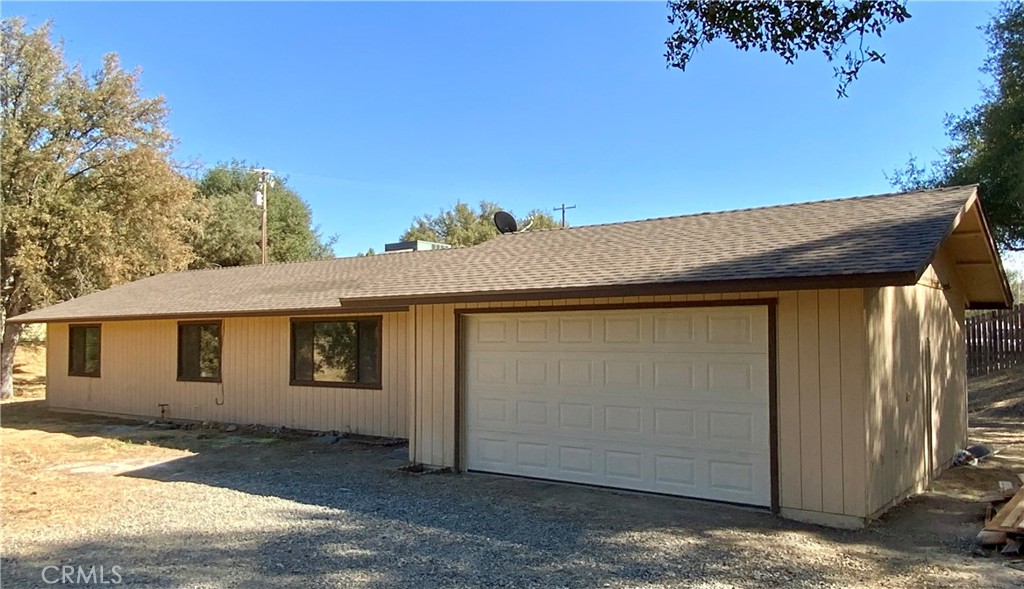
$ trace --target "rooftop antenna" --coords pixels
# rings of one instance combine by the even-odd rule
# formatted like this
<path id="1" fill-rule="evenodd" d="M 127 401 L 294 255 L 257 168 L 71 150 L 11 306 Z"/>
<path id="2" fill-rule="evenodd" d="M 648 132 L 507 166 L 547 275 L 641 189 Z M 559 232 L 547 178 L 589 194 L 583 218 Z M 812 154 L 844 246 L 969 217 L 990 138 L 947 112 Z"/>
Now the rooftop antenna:
<path id="1" fill-rule="evenodd" d="M 576 208 L 576 205 L 567 206 L 563 203 L 560 207 L 554 207 L 553 210 L 556 211 L 561 211 L 561 227 L 564 228 L 566 227 L 566 213 L 565 215 L 566 210 L 571 210 Z"/>
<path id="2" fill-rule="evenodd" d="M 510 214 L 504 211 L 498 211 L 493 215 L 494 223 L 498 231 L 502 234 L 516 233 L 518 230 L 517 224 L 515 218 Z"/>

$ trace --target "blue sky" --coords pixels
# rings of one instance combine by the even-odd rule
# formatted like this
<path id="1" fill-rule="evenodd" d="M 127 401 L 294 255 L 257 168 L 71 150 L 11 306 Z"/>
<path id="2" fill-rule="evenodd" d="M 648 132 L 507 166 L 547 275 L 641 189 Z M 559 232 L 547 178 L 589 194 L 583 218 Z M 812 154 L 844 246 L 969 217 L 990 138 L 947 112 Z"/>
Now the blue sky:
<path id="1" fill-rule="evenodd" d="M 177 158 L 210 164 L 239 158 L 280 171 L 310 204 L 323 233 L 339 235 L 336 253 L 347 256 L 395 240 L 415 217 L 464 201 L 492 200 L 517 213 L 575 203 L 569 222 L 578 225 L 890 191 L 884 174 L 915 154 L 929 161 L 946 142 L 942 118 L 977 103 L 985 77 L 978 72 L 987 48 L 979 30 L 998 6 L 993 3 L 911 3 L 912 18 L 872 45 L 887 54 L 887 65 L 868 65 L 847 99 L 837 100 L 831 66 L 818 56 L 805 56 L 789 67 L 774 55 L 739 52 L 722 43 L 699 53 L 686 73 L 665 67 L 663 41 L 671 31 L 663 3 L 40 3 L 8 3 L 4 16 L 23 15 L 34 25 L 52 17 L 69 59 L 96 70 L 104 53 L 117 52 L 126 67 L 140 67 L 146 95 L 164 95 L 171 110 L 169 125 L 180 141 Z"/>

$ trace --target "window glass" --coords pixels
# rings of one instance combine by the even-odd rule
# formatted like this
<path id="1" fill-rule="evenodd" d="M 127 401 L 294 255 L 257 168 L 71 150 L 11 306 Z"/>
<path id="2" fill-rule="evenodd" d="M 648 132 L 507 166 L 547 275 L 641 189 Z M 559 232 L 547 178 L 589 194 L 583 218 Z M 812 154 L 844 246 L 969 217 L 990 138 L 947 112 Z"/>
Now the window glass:
<path id="1" fill-rule="evenodd" d="M 380 318 L 369 319 L 326 321 L 295 321 L 292 325 L 292 382 L 298 384 L 306 383 L 349 384 L 372 386 L 380 384 Z"/>
<path id="2" fill-rule="evenodd" d="M 179 324 L 178 361 L 178 378 L 185 380 L 219 380 L 221 373 L 221 336 L 219 323 L 189 323 Z"/>
<path id="3" fill-rule="evenodd" d="M 293 336 L 292 340 L 293 354 L 292 381 L 313 382 L 313 342 L 314 324 L 310 322 L 293 323 Z"/>
<path id="4" fill-rule="evenodd" d="M 381 323 L 377 321 L 359 321 L 359 374 L 366 382 L 380 382 L 381 378 L 380 371 L 380 333 Z"/>
<path id="5" fill-rule="evenodd" d="M 69 333 L 69 375 L 82 376 L 100 376 L 101 335 L 99 326 L 71 326 Z"/>
<path id="6" fill-rule="evenodd" d="M 314 371 L 313 380 L 329 382 L 359 382 L 359 377 L 357 357 L 359 349 L 358 333 L 356 327 L 356 322 L 328 322 L 316 323 L 314 330 L 313 361 Z"/>

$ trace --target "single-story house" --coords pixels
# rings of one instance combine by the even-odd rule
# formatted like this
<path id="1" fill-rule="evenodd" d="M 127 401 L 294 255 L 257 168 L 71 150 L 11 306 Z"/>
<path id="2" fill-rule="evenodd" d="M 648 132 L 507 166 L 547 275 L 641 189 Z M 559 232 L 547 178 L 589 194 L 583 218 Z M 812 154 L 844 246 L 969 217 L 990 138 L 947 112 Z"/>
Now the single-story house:
<path id="1" fill-rule="evenodd" d="M 479 246 L 294 263 L 160 274 L 12 318 L 12 322 L 47 322 L 47 403 L 55 410 L 281 426 L 408 438 L 410 460 L 424 465 L 522 476 L 761 506 L 792 518 L 840 526 L 859 526 L 903 498 L 923 489 L 966 443 L 965 310 L 1008 307 L 1013 300 L 975 186 L 951 188 L 502 235 Z"/>

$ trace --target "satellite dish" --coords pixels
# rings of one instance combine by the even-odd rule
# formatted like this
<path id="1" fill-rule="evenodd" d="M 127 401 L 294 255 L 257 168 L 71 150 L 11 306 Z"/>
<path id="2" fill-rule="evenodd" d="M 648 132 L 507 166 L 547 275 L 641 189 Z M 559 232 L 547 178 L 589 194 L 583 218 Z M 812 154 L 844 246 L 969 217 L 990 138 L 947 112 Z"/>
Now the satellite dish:
<path id="1" fill-rule="evenodd" d="M 515 218 L 509 213 L 503 211 L 499 211 L 494 214 L 494 223 L 499 232 L 503 234 L 515 233 L 518 230 Z"/>

